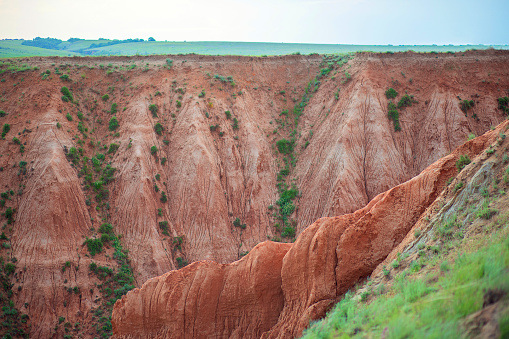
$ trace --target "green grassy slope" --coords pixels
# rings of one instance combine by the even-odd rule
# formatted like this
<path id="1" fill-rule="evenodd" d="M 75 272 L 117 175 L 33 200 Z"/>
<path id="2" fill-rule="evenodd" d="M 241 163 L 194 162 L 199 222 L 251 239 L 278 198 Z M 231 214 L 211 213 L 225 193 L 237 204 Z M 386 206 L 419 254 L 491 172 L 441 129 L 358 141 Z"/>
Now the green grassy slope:
<path id="1" fill-rule="evenodd" d="M 25 56 L 69 56 L 77 54 L 71 51 L 66 51 L 54 50 L 22 45 L 22 40 L 2 40 L 0 43 L 0 58 L 22 57 Z"/>
<path id="2" fill-rule="evenodd" d="M 469 49 L 486 49 L 492 47 L 499 49 L 509 49 L 509 46 L 468 45 L 458 46 L 407 45 L 403 46 L 351 45 L 325 44 L 264 43 L 260 42 L 166 42 L 162 41 L 152 42 L 135 42 L 99 47 L 89 48 L 93 44 L 106 44 L 112 40 L 82 40 L 71 42 L 64 41 L 58 46 L 59 50 L 45 49 L 21 45 L 22 40 L 0 40 L 0 57 L 39 56 L 66 56 L 71 54 L 86 55 L 126 55 L 175 54 L 187 54 L 191 53 L 209 55 L 251 55 L 255 56 L 270 55 L 282 55 L 295 53 L 308 54 L 314 53 L 323 54 L 348 53 L 362 51 L 385 52 L 398 52 L 412 50 L 418 52 L 457 52 Z"/>

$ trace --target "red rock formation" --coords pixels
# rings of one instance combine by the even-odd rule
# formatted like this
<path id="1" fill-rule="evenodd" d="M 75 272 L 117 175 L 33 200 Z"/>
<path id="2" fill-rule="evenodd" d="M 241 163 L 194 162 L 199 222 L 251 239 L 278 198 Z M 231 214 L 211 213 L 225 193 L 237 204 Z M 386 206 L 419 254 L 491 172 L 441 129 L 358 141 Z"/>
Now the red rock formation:
<path id="1" fill-rule="evenodd" d="M 276 243 L 267 241 L 256 246 L 249 255 L 234 263 L 221 265 L 211 261 L 203 261 L 197 262 L 177 271 L 171 271 L 162 276 L 148 280 L 141 290 L 133 290 L 128 299 L 123 299 L 118 302 L 116 307 L 114 331 L 135 337 L 184 338 L 236 337 L 249 338 L 259 338 L 263 332 L 274 326 L 283 307 L 283 294 L 281 290 L 281 269 L 283 258 L 292 244 Z M 140 307 L 129 307 L 133 302 Z"/>
<path id="2" fill-rule="evenodd" d="M 446 181 L 457 173 L 456 162 L 460 155 L 468 154 L 472 159 L 488 147 L 509 124 L 505 122 L 496 129 L 463 145 L 450 154 L 431 165 L 416 177 L 377 196 L 364 209 L 338 217 L 320 219 L 304 230 L 289 250 L 276 251 L 271 243 L 260 244 L 242 260 L 223 266 L 229 273 L 224 289 L 215 290 L 218 285 L 213 279 L 210 283 L 203 279 L 198 280 L 199 288 L 193 293 L 187 292 L 196 285 L 194 277 L 207 277 L 212 267 L 218 265 L 200 261 L 185 269 L 170 272 L 147 282 L 141 288 L 130 292 L 115 304 L 112 320 L 114 332 L 117 338 L 190 337 L 259 337 L 263 331 L 262 338 L 290 338 L 299 336 L 311 321 L 322 317 L 335 301 L 358 281 L 368 276 L 402 240 L 427 208 L 444 188 Z M 265 313 L 260 309 L 260 300 L 253 301 L 253 285 L 272 286 L 271 291 L 276 292 L 278 280 L 277 271 L 281 273 L 282 295 L 273 294 L 274 301 L 284 297 L 283 308 L 275 325 L 267 331 L 268 322 L 258 323 L 255 318 L 250 328 L 238 321 L 239 315 L 250 309 L 250 301 L 257 312 Z M 246 263 L 266 261 L 270 258 L 275 260 L 265 267 L 270 273 L 266 280 L 258 280 L 259 276 L 254 273 L 252 281 L 246 281 Z M 210 309 L 210 304 L 214 305 L 218 295 L 231 295 L 228 304 L 232 307 Z M 280 310 L 281 303 L 264 303 L 267 310 Z M 221 327 L 214 331 L 214 327 L 225 323 L 231 326 L 227 332 Z M 182 285 L 182 274 L 187 278 Z M 251 287 L 242 291 L 241 286 L 247 286 Z M 203 333 L 202 328 L 210 330 Z M 189 302 L 194 307 L 187 307 Z"/>

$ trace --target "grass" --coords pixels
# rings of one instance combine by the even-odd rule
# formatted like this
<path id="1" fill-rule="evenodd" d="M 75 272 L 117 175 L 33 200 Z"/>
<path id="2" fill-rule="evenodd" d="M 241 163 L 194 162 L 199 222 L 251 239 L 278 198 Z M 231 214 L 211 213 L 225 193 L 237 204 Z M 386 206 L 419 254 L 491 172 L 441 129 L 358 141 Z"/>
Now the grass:
<path id="1" fill-rule="evenodd" d="M 72 42 L 65 41 L 58 45 L 58 50 L 41 48 L 21 45 L 22 40 L 0 40 L 0 58 L 28 56 L 61 56 L 84 55 L 140 55 L 163 54 L 189 54 L 193 53 L 207 55 L 251 55 L 255 56 L 272 55 L 303 54 L 317 53 L 322 54 L 349 53 L 361 51 L 386 52 L 399 52 L 411 50 L 418 52 L 457 52 L 469 49 L 487 49 L 491 47 L 499 49 L 508 49 L 508 46 L 496 45 L 467 45 L 451 46 L 411 45 L 399 46 L 365 45 L 315 44 L 287 43 L 241 42 L 202 41 L 188 42 L 170 42 L 166 41 L 148 42 L 150 41 L 116 44 L 117 45 L 91 47 L 92 45 L 107 44 L 113 40 L 80 40 Z"/>
<path id="2" fill-rule="evenodd" d="M 435 266 L 440 268 L 441 273 L 411 274 L 410 270 L 401 272 L 395 277 L 393 285 L 387 292 L 372 299 L 369 304 L 354 296 L 354 292 L 348 292 L 329 314 L 326 319 L 315 323 L 303 334 L 305 338 L 383 337 L 390 338 L 458 337 L 461 332 L 460 321 L 466 316 L 483 308 L 484 295 L 489 291 L 500 290 L 509 293 L 508 269 L 509 265 L 509 225 L 485 237 L 469 242 L 467 253 L 458 254 L 452 264 L 444 258 L 435 259 Z M 509 333 L 508 319 L 502 320 L 500 328 Z M 428 263 L 431 267 L 433 258 Z"/>

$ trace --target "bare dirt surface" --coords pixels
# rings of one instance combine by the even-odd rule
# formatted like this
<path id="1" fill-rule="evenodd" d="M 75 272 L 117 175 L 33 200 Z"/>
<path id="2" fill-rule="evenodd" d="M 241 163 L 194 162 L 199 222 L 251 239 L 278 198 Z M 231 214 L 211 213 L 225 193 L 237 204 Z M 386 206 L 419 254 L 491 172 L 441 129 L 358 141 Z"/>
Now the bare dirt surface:
<path id="1" fill-rule="evenodd" d="M 31 338 L 61 337 L 67 330 L 88 337 L 98 336 L 99 320 L 111 305 L 102 280 L 88 268 L 92 262 L 120 273 L 118 251 L 112 241 L 104 243 L 104 250 L 93 257 L 83 242 L 88 238 L 100 237 L 99 226 L 111 222 L 128 257 L 136 288 L 152 278 L 164 274 L 144 286 L 152 292 L 131 292 L 129 299 L 138 296 L 137 309 L 124 299 L 125 309 L 118 308 L 116 330 L 129 327 L 120 324 L 132 314 L 151 314 L 157 321 L 135 325 L 141 331 L 149 325 L 159 334 L 172 329 L 190 337 L 205 335 L 255 337 L 268 330 L 267 335 L 296 335 L 306 326 L 309 318 L 319 317 L 345 287 L 371 271 L 399 242 L 414 220 L 441 188 L 445 177 L 428 169 L 429 179 L 410 180 L 406 185 L 417 185 L 411 198 L 402 193 L 400 211 L 385 217 L 385 224 L 394 225 L 390 242 L 370 234 L 369 212 L 389 201 L 386 194 L 375 196 L 411 179 L 466 140 L 468 133 L 480 135 L 505 119 L 495 100 L 509 88 L 509 53 L 497 51 L 481 51 L 450 54 L 358 54 L 341 66 L 337 64 L 309 90 L 309 101 L 295 128 L 291 109 L 302 100 L 306 87 L 326 65 L 321 56 L 250 57 L 172 56 L 85 58 L 31 58 L 12 61 L 37 66 L 40 70 L 0 74 L 0 109 L 9 114 L 0 118 L 0 124 L 10 124 L 10 130 L 0 142 L 0 192 L 13 190 L 1 212 L 10 207 L 15 209 L 12 222 L 3 224 L 9 246 L 2 247 L 1 256 L 17 265 L 11 277 L 14 304 L 20 313 L 28 314 Z M 281 233 L 272 209 L 279 198 L 277 174 L 284 166 L 284 155 L 277 153 L 276 140 L 288 138 L 295 137 L 294 164 L 286 181 L 299 189 L 292 215 L 297 235 L 303 233 L 285 256 L 291 245 L 267 243 L 254 247 L 267 239 L 281 240 Z M 197 327 L 154 312 L 167 309 L 169 299 L 185 313 L 209 303 L 209 296 L 225 307 L 220 325 L 210 325 L 211 319 L 193 319 Z M 396 132 L 386 113 L 388 101 L 384 93 L 389 88 L 412 95 L 417 102 L 400 110 L 401 131 Z M 291 272 L 306 272 L 310 259 L 296 249 L 324 252 L 315 258 L 325 266 L 304 279 L 317 280 L 312 287 Z M 109 179 L 94 187 L 108 164 L 116 169 Z M 460 108 L 458 97 L 476 102 L 466 115 Z M 61 86 L 69 87 L 76 103 L 62 101 Z M 147 312 L 144 300 L 154 293 L 158 306 Z M 187 263 L 211 259 L 220 264 L 199 262 L 176 272 L 165 273 Z M 116 115 L 120 126 L 112 132 L 108 128 L 108 121 Z M 209 292 L 204 276 L 222 286 Z M 74 165 L 68 150 L 83 148 Z M 260 314 L 256 324 L 241 320 L 254 315 L 254 308 Z M 273 299 L 257 299 L 269 289 L 275 292 Z M 314 291 L 304 298 L 295 285 Z M 252 250 L 248 257 L 230 265 L 223 266 Z M 98 170 L 91 161 L 105 155 Z M 356 261 L 349 274 L 337 274 Z M 158 107 L 156 118 L 148 108 L 153 103 Z M 319 218 L 347 214 L 339 218 L 322 219 L 306 229 Z M 164 128 L 159 136 L 154 127 L 158 122 Z M 324 244 L 315 241 L 315 232 L 322 235 Z M 184 297 L 202 298 L 181 304 Z M 108 152 L 112 143 L 119 145 L 118 150 Z M 233 226 L 236 217 L 245 227 Z M 86 182 L 88 172 L 93 173 L 93 181 Z M 237 282 L 246 282 L 240 293 Z M 24 146 L 23 154 L 13 136 Z M 271 267 L 264 270 L 258 260 Z M 174 63 L 168 70 L 167 57 Z M 258 282 L 267 285 L 259 291 Z M 40 73 L 50 69 L 49 77 Z M 71 81 L 60 78 L 66 73 Z M 366 247 L 356 254 L 357 246 Z M 338 258 L 329 254 L 338 250 Z"/>

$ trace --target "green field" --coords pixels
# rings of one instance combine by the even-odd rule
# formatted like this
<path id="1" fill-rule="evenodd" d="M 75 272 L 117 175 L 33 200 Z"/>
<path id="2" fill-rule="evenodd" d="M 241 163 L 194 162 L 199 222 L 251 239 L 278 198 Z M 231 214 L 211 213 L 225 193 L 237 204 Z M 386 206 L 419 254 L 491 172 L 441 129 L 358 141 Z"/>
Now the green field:
<path id="1" fill-rule="evenodd" d="M 103 40 L 93 40 L 63 41 L 51 49 L 23 45 L 23 40 L 0 40 L 0 58 L 32 56 L 57 56 L 90 55 L 100 56 L 115 55 L 142 55 L 165 54 L 185 54 L 220 55 L 250 55 L 254 56 L 271 55 L 284 55 L 296 53 L 307 54 L 317 53 L 322 54 L 332 54 L 364 51 L 383 52 L 401 52 L 411 50 L 417 52 L 458 52 L 470 49 L 486 49 L 490 48 L 501 49 L 509 49 L 508 45 L 447 45 L 443 46 L 431 45 L 402 45 L 398 46 L 384 45 L 358 45 L 324 44 L 269 43 L 257 42 L 168 42 L 162 41 L 122 42 L 101 39 Z M 113 43 L 118 44 L 107 45 Z"/>

